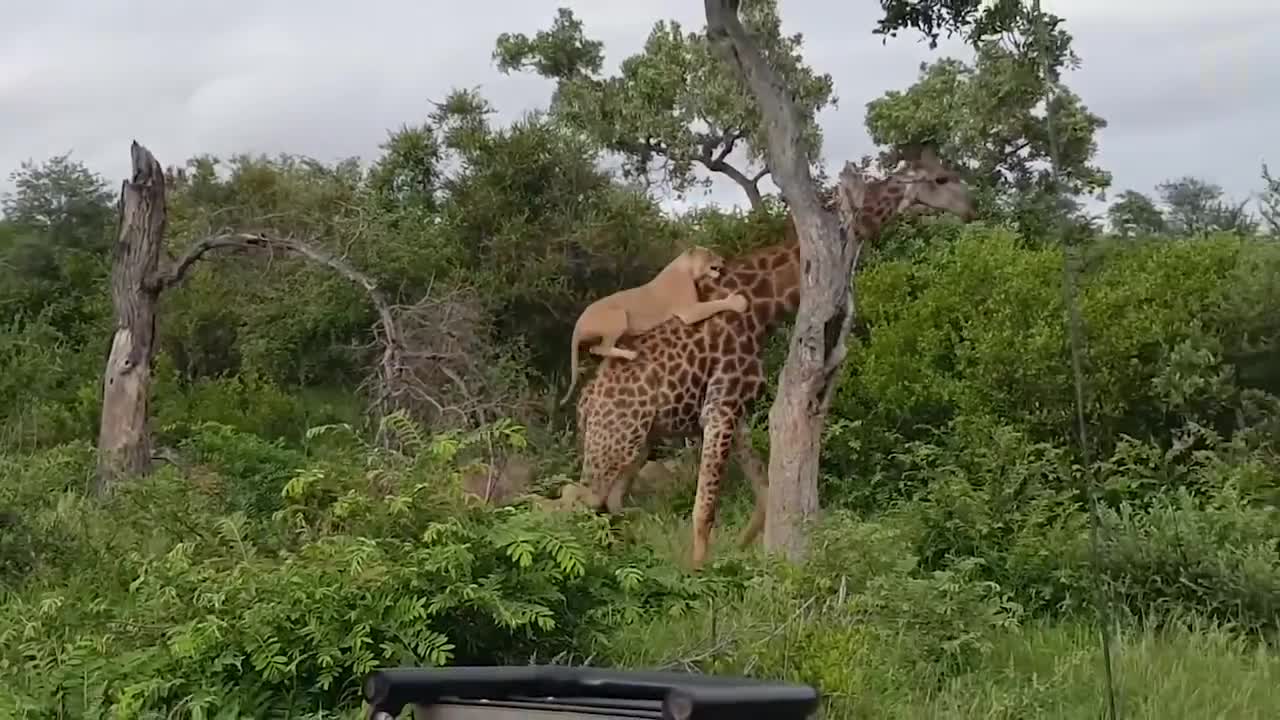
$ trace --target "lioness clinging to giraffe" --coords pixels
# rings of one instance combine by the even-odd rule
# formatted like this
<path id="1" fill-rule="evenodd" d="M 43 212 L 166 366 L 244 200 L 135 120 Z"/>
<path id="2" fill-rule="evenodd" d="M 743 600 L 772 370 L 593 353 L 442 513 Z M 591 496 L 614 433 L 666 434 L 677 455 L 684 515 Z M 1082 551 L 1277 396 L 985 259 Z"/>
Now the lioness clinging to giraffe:
<path id="1" fill-rule="evenodd" d="M 756 492 L 755 511 L 740 541 L 745 547 L 763 530 L 767 497 L 767 479 L 764 462 L 750 446 L 743 420 L 765 385 L 762 351 L 770 331 L 799 307 L 801 273 L 798 240 L 792 218 L 788 217 L 784 241 L 731 260 L 718 278 L 703 277 L 698 283 L 699 296 L 712 300 L 743 294 L 750 303 L 748 312 L 717 315 L 696 326 L 669 320 L 647 333 L 626 340 L 635 354 L 627 363 L 605 358 L 596 375 L 583 386 L 576 410 L 583 457 L 582 484 L 590 488 L 595 508 L 617 514 L 634 473 L 646 458 L 648 443 L 655 438 L 703 436 L 692 527 L 692 567 L 705 563 L 720 487 L 731 448 Z M 966 220 L 973 218 L 971 194 L 955 173 L 944 167 L 927 148 L 882 180 L 864 183 L 847 163 L 836 195 L 863 198 L 856 219 L 842 211 L 841 223 L 863 243 L 874 239 L 885 221 L 902 210 L 948 211 Z"/>
<path id="2" fill-rule="evenodd" d="M 729 311 L 744 312 L 749 304 L 741 295 L 699 303 L 696 282 L 703 278 L 718 279 L 725 263 L 723 257 L 708 248 L 695 246 L 682 252 L 644 285 L 619 291 L 591 303 L 580 315 L 576 321 L 571 340 L 571 383 L 560 404 L 564 404 L 572 394 L 577 382 L 578 370 L 578 345 L 586 340 L 599 339 L 598 343 L 590 348 L 590 352 L 608 358 L 635 359 L 634 351 L 616 347 L 616 342 L 624 336 L 644 333 L 674 317 L 686 324 L 697 323 L 717 313 Z"/>

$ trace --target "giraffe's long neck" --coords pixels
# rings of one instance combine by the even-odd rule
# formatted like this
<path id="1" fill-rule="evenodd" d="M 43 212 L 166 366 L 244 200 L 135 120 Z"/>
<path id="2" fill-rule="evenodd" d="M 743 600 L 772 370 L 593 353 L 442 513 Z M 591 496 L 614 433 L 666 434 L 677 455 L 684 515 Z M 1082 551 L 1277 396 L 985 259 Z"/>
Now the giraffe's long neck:
<path id="1" fill-rule="evenodd" d="M 731 261 L 720 279 L 700 281 L 699 292 L 706 299 L 724 298 L 736 291 L 747 295 L 751 302 L 751 310 L 758 331 L 767 332 L 798 310 L 802 277 L 799 241 L 793 217 L 788 213 L 781 243 L 756 250 Z M 903 184 L 891 178 L 870 184 L 864 197 L 859 218 L 853 229 L 861 243 L 871 242 L 877 238 L 885 222 L 897 212 L 905 191 Z"/>
<path id="2" fill-rule="evenodd" d="M 878 238 L 885 223 L 897 213 L 902 202 L 906 189 L 903 183 L 892 178 L 869 183 L 865 193 L 858 219 L 852 229 L 857 239 L 863 243 L 871 242 Z"/>
<path id="3" fill-rule="evenodd" d="M 706 299 L 724 298 L 734 293 L 741 293 L 750 300 L 750 312 L 754 320 L 751 324 L 756 332 L 766 333 L 796 311 L 799 303 L 800 268 L 798 243 L 794 238 L 794 232 L 789 232 L 785 242 L 759 249 L 730 261 L 719 280 L 703 280 L 699 285 L 700 294 Z"/>

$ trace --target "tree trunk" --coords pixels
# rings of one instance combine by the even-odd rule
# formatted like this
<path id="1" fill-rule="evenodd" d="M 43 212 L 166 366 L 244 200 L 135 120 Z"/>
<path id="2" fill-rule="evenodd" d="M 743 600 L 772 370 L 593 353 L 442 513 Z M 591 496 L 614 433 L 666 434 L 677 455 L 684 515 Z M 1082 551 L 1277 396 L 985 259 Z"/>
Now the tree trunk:
<path id="1" fill-rule="evenodd" d="M 148 402 L 154 346 L 156 308 L 159 292 L 152 279 L 158 267 L 166 220 L 164 173 L 153 155 L 135 141 L 131 144 L 132 176 L 122 184 L 120 207 L 120 231 L 114 248 L 111 276 L 111 295 L 116 327 L 104 376 L 95 491 L 99 496 L 109 493 L 117 479 L 147 472 L 150 466 L 151 452 L 148 424 Z"/>
<path id="2" fill-rule="evenodd" d="M 820 509 L 818 490 L 821 444 L 827 411 L 835 385 L 835 375 L 846 354 L 845 342 L 853 320 L 853 305 L 850 290 L 852 267 L 858 249 L 849 235 L 840 242 L 820 243 L 806 260 L 803 240 L 801 248 L 803 270 L 801 302 L 793 328 L 786 362 L 780 375 L 776 397 L 770 412 L 769 498 L 763 540 L 766 550 L 777 552 L 796 562 L 806 550 L 805 524 L 816 517 Z M 798 235 L 804 239 L 806 231 L 797 223 Z M 825 228 L 810 228 L 811 237 Z"/>
<path id="3" fill-rule="evenodd" d="M 853 239 L 822 206 L 810 173 L 799 113 L 779 75 L 769 65 L 738 19 L 738 0 L 705 0 L 709 39 L 755 96 L 767 129 L 770 171 L 790 206 L 799 239 L 802 270 L 801 299 L 775 402 L 770 413 L 769 505 L 764 534 L 765 548 L 796 561 L 806 550 L 804 524 L 818 513 L 818 464 L 823 426 L 836 372 L 845 355 L 845 341 L 852 321 L 851 272 L 857 249 Z"/>

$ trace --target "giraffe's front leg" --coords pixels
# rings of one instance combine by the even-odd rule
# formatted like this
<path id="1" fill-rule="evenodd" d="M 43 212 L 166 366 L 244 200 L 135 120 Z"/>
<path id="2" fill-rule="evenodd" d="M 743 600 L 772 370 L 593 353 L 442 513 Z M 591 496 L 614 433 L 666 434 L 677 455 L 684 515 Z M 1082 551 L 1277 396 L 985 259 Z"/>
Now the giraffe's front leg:
<path id="1" fill-rule="evenodd" d="M 711 532 L 717 513 L 720 488 L 734 438 L 734 431 L 737 418 L 735 414 L 725 409 L 704 409 L 703 426 L 703 438 L 693 515 L 693 542 L 691 562 L 693 569 L 701 569 L 708 553 Z"/>

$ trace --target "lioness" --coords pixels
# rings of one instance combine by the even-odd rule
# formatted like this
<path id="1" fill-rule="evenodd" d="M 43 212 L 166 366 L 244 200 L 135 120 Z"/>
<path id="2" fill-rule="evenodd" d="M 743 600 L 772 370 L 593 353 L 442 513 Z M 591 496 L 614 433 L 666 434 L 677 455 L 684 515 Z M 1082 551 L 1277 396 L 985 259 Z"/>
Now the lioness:
<path id="1" fill-rule="evenodd" d="M 599 342 L 588 350 L 602 357 L 615 357 L 630 360 L 636 357 L 635 351 L 614 347 L 621 336 L 645 333 L 674 316 L 686 324 L 693 324 L 724 311 L 744 312 L 748 306 L 747 298 L 736 293 L 722 300 L 699 302 L 695 282 L 703 276 L 718 278 L 725 264 L 723 257 L 708 248 L 695 246 L 682 252 L 646 284 L 616 292 L 590 304 L 577 319 L 571 340 L 571 385 L 559 405 L 564 404 L 572 394 L 578 378 L 578 347 L 584 341 L 599 338 Z"/>

